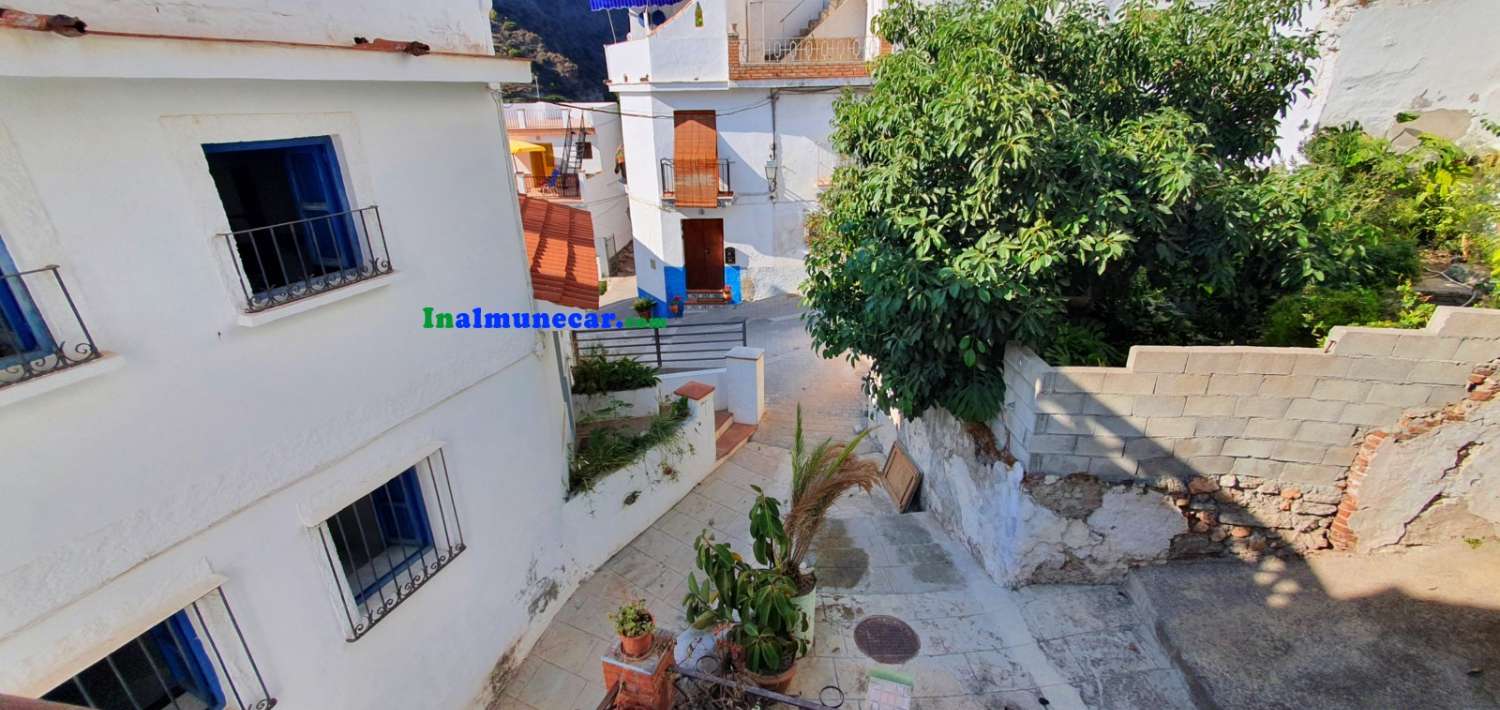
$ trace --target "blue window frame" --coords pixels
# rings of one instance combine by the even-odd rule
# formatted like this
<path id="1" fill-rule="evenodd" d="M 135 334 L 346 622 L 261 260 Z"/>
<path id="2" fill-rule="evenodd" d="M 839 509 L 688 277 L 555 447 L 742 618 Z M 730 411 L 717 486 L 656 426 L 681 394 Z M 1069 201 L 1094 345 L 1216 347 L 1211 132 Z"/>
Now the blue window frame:
<path id="1" fill-rule="evenodd" d="M 202 146 L 227 215 L 244 273 L 255 295 L 302 286 L 314 281 L 360 267 L 365 262 L 332 139 L 326 136 L 282 140 L 210 144 Z"/>
<path id="2" fill-rule="evenodd" d="M 384 587 L 393 582 L 401 584 L 403 572 L 409 577 L 415 565 L 419 574 L 428 553 L 434 551 L 433 539 L 417 469 L 412 467 L 341 511 L 328 521 L 328 528 L 356 603 L 362 604 L 370 598 L 380 596 Z"/>
<path id="3" fill-rule="evenodd" d="M 42 699 L 104 710 L 155 710 L 173 707 L 201 707 L 213 710 L 225 708 L 225 699 L 216 671 L 185 610 L 178 612 L 46 694 Z"/>
<path id="4" fill-rule="evenodd" d="M 54 350 L 53 339 L 22 278 L 15 275 L 20 271 L 6 249 L 2 235 L 0 235 L 0 368 L 28 359 L 36 359 Z"/>

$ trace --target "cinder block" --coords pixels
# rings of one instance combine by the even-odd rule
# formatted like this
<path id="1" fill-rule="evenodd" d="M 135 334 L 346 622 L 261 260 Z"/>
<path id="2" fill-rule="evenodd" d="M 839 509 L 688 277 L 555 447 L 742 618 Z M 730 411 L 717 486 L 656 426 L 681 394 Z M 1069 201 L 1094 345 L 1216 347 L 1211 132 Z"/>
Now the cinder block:
<path id="1" fill-rule="evenodd" d="M 1117 481 L 1133 477 L 1138 469 L 1138 464 L 1135 460 L 1120 456 L 1090 458 L 1088 473 L 1106 481 Z"/>
<path id="2" fill-rule="evenodd" d="M 1280 376 L 1266 376 L 1258 393 L 1263 396 L 1278 397 L 1307 397 L 1317 382 L 1315 377 L 1304 375 L 1282 375 Z"/>
<path id="3" fill-rule="evenodd" d="M 1277 441 L 1256 439 L 1235 438 L 1225 441 L 1221 450 L 1221 455 L 1239 458 L 1243 457 L 1268 458 L 1272 455 L 1277 445 Z"/>
<path id="4" fill-rule="evenodd" d="M 1467 363 L 1432 361 L 1423 361 L 1416 364 L 1413 368 L 1408 378 L 1410 382 L 1415 383 L 1442 385 L 1462 385 L 1466 383 L 1468 375 L 1472 372 L 1472 366 Z"/>
<path id="5" fill-rule="evenodd" d="M 1059 368 L 1048 376 L 1049 385 L 1044 390 L 1059 393 L 1095 393 L 1101 389 L 1106 372 L 1110 368 Z"/>
<path id="6" fill-rule="evenodd" d="M 1131 413 L 1137 416 L 1152 417 L 1173 417 L 1180 416 L 1184 413 L 1186 398 L 1181 396 L 1163 396 L 1154 395 L 1137 397 Z"/>
<path id="7" fill-rule="evenodd" d="M 1173 454 L 1183 459 L 1199 456 L 1211 456 L 1220 454 L 1225 440 L 1221 438 L 1207 437 L 1193 437 L 1193 438 L 1178 440 L 1173 447 Z"/>
<path id="8" fill-rule="evenodd" d="M 1439 307 L 1427 328 L 1443 336 L 1500 338 L 1500 311 L 1487 309 Z"/>
<path id="9" fill-rule="evenodd" d="M 1155 390 L 1156 395 L 1183 396 L 1201 395 L 1206 392 L 1210 379 L 1208 375 L 1198 374 L 1186 374 L 1180 375 L 1164 374 L 1158 375 Z"/>
<path id="10" fill-rule="evenodd" d="M 1386 329 L 1360 328 L 1348 328 L 1340 326 L 1333 328 L 1328 339 L 1332 342 L 1331 352 L 1344 357 L 1389 357 L 1394 350 L 1399 335 L 1398 331 Z"/>
<path id="11" fill-rule="evenodd" d="M 1172 455 L 1173 448 L 1178 440 L 1167 438 L 1142 438 L 1125 440 L 1124 455 L 1137 461 L 1163 457 Z"/>
<path id="12" fill-rule="evenodd" d="M 1081 414 L 1059 414 L 1057 415 L 1039 415 L 1039 425 L 1035 431 L 1046 434 L 1065 434 L 1076 435 L 1089 433 Z"/>
<path id="13" fill-rule="evenodd" d="M 1234 373 L 1238 371 L 1242 356 L 1241 352 L 1232 349 L 1224 348 L 1202 347 L 1189 349 L 1185 372 L 1190 373 Z"/>
<path id="14" fill-rule="evenodd" d="M 1117 436 L 1105 435 L 1079 437 L 1075 443 L 1073 453 L 1088 456 L 1123 456 L 1126 440 Z"/>
<path id="15" fill-rule="evenodd" d="M 1278 461 L 1316 464 L 1321 463 L 1330 447 L 1326 445 L 1299 441 L 1281 441 L 1272 454 L 1271 458 Z"/>
<path id="16" fill-rule="evenodd" d="M 1390 358 L 1367 358 L 1354 360 L 1351 364 L 1348 378 L 1353 379 L 1393 383 L 1398 383 L 1406 381 L 1415 365 L 1416 361 Z"/>
<path id="17" fill-rule="evenodd" d="M 1100 394 L 1098 395 L 1080 395 L 1084 398 L 1082 404 L 1082 413 L 1088 415 L 1113 415 L 1126 416 L 1132 413 L 1135 397 L 1130 395 Z"/>
<path id="18" fill-rule="evenodd" d="M 1234 399 L 1235 405 L 1233 415 L 1239 417 L 1251 417 L 1270 418 L 1283 417 L 1290 405 L 1291 399 L 1275 397 L 1247 397 Z"/>
<path id="19" fill-rule="evenodd" d="M 1247 419 L 1231 417 L 1206 417 L 1201 419 L 1195 430 L 1195 435 L 1201 437 L 1205 436 L 1214 437 L 1236 437 L 1242 435 L 1248 423 Z"/>
<path id="20" fill-rule="evenodd" d="M 1319 380 L 1312 390 L 1311 396 L 1315 399 L 1344 401 L 1345 402 L 1363 402 L 1368 395 L 1371 385 L 1367 382 L 1358 380 L 1325 378 Z"/>
<path id="21" fill-rule="evenodd" d="M 1145 433 L 1151 437 L 1188 437 L 1193 435 L 1199 420 L 1195 417 L 1154 417 L 1148 419 Z"/>
<path id="22" fill-rule="evenodd" d="M 1408 407 L 1426 404 L 1432 393 L 1432 387 L 1425 385 L 1409 384 L 1399 385 L 1393 384 L 1379 383 L 1373 386 L 1367 400 L 1371 403 L 1402 407 Z"/>
<path id="23" fill-rule="evenodd" d="M 1165 457 L 1142 460 L 1138 462 L 1137 475 L 1143 478 L 1169 477 L 1180 478 L 1185 478 L 1195 473 L 1186 462 L 1177 457 Z"/>
<path id="24" fill-rule="evenodd" d="M 1352 361 L 1350 358 L 1338 357 L 1326 354 L 1303 354 L 1297 356 L 1292 374 L 1325 377 L 1342 377 L 1347 375 Z"/>
<path id="25" fill-rule="evenodd" d="M 1233 416 L 1237 405 L 1238 398 L 1230 396 L 1196 396 L 1187 398 L 1184 410 L 1184 416 Z"/>
<path id="26" fill-rule="evenodd" d="M 1243 353 L 1238 372 L 1244 373 L 1263 374 L 1288 374 L 1292 372 L 1296 359 L 1296 355 L 1284 352 L 1258 351 L 1253 350 Z"/>
<path id="27" fill-rule="evenodd" d="M 1126 365 L 1126 369 L 1139 373 L 1181 373 L 1185 371 L 1188 354 L 1186 350 L 1178 347 L 1148 346 L 1135 346 L 1130 349 Z"/>
<path id="28" fill-rule="evenodd" d="M 1064 454 L 1073 453 L 1075 444 L 1078 437 L 1069 435 L 1036 434 L 1030 437 L 1028 448 L 1034 454 Z"/>
<path id="29" fill-rule="evenodd" d="M 1352 403 L 1347 405 L 1341 414 L 1339 421 L 1343 423 L 1363 427 L 1389 427 L 1395 425 L 1400 419 L 1402 412 L 1402 408 L 1378 404 L 1360 403 Z"/>
<path id="30" fill-rule="evenodd" d="M 1421 361 L 1432 360 L 1449 360 L 1462 342 L 1460 338 L 1445 338 L 1423 333 L 1412 333 L 1399 336 L 1393 353 L 1394 357 Z"/>
<path id="31" fill-rule="evenodd" d="M 1287 419 L 1324 421 L 1331 422 L 1339 421 L 1343 409 L 1347 404 L 1343 402 L 1330 400 L 1296 399 L 1291 404 L 1286 415 Z"/>
<path id="32" fill-rule="evenodd" d="M 1297 441 L 1312 442 L 1337 446 L 1345 446 L 1351 444 L 1355 431 L 1354 425 L 1318 421 L 1304 421 L 1299 428 L 1295 437 Z"/>
<path id="33" fill-rule="evenodd" d="M 1343 467 L 1347 467 L 1351 465 L 1359 449 L 1354 446 L 1348 446 L 1329 449 L 1321 464 Z"/>
<path id="34" fill-rule="evenodd" d="M 1485 363 L 1500 356 L 1500 340 L 1466 339 L 1457 349 L 1453 357 L 1454 359 L 1468 363 Z"/>
<path id="35" fill-rule="evenodd" d="M 1039 473 L 1060 474 L 1068 474 L 1086 472 L 1089 466 L 1089 459 L 1083 456 L 1060 454 L 1041 454 Z"/>
<path id="36" fill-rule="evenodd" d="M 1195 472 L 1201 475 L 1217 476 L 1229 473 L 1232 469 L 1235 459 L 1227 456 L 1200 456 L 1187 459 L 1188 466 Z"/>
<path id="37" fill-rule="evenodd" d="M 1429 406 L 1437 407 L 1468 398 L 1468 392 L 1465 386 L 1452 386 L 1438 385 L 1432 387 L 1432 391 L 1426 403 Z"/>
<path id="38" fill-rule="evenodd" d="M 1113 372 L 1105 375 L 1101 392 L 1113 394 L 1146 395 L 1153 393 L 1156 380 L 1156 374 L 1141 374 L 1122 372 Z"/>
<path id="39" fill-rule="evenodd" d="M 1243 436 L 1248 438 L 1282 440 L 1289 439 L 1294 435 L 1300 423 L 1292 420 L 1276 418 L 1253 418 L 1248 423 Z"/>
<path id="40" fill-rule="evenodd" d="M 1288 463 L 1283 468 L 1280 475 L 1280 480 L 1289 483 L 1298 483 L 1322 486 L 1331 486 L 1346 476 L 1347 468 L 1343 467 L 1318 464 Z"/>
<path id="41" fill-rule="evenodd" d="M 1238 476 L 1250 476 L 1264 478 L 1275 478 L 1279 476 L 1285 464 L 1281 462 L 1263 459 L 1249 458 L 1237 458 L 1231 469 L 1231 473 Z"/>
<path id="42" fill-rule="evenodd" d="M 1235 395 L 1239 396 L 1254 395 L 1258 393 L 1265 377 L 1261 375 L 1247 374 L 1213 374 L 1210 379 L 1209 386 L 1207 391 L 1208 395 Z"/>
<path id="43" fill-rule="evenodd" d="M 1037 397 L 1035 405 L 1037 412 L 1042 413 L 1076 414 L 1082 412 L 1085 395 L 1079 394 L 1067 394 L 1045 393 Z"/>

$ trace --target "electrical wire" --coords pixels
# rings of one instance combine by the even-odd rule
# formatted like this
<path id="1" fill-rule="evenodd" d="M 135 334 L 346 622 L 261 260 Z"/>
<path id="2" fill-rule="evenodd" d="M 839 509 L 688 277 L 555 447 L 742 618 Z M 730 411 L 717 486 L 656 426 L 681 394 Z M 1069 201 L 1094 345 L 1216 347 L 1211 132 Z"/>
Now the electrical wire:
<path id="1" fill-rule="evenodd" d="M 613 116 L 655 119 L 671 119 L 675 117 L 671 114 L 654 114 L 630 112 L 592 107 L 563 102 L 550 102 L 560 106 L 576 110 L 591 111 Z M 833 87 L 809 87 L 787 88 L 775 90 L 785 93 L 810 94 L 825 93 L 830 91 L 843 90 L 843 86 Z M 754 103 L 728 110 L 715 112 L 717 116 L 728 116 L 756 109 L 771 104 L 770 97 Z"/>

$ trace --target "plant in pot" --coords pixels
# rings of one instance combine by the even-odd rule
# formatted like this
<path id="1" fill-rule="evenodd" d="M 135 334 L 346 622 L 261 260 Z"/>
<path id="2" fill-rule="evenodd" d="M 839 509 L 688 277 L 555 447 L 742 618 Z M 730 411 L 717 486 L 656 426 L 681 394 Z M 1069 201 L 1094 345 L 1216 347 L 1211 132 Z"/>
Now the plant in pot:
<path id="1" fill-rule="evenodd" d="M 629 657 L 639 657 L 644 655 L 651 649 L 656 629 L 653 616 L 647 608 L 644 600 L 638 600 L 624 605 L 609 616 L 620 639 L 622 653 Z"/>
<path id="2" fill-rule="evenodd" d="M 739 578 L 747 566 L 728 544 L 714 542 L 711 534 L 705 531 L 695 540 L 696 566 L 705 575 L 701 584 L 693 573 L 688 576 L 688 591 L 683 600 L 685 615 L 691 627 L 678 636 L 675 659 L 679 665 L 693 668 L 700 659 L 711 654 L 716 646 L 718 632 L 724 631 L 734 623 L 736 609 L 739 602 Z"/>
<path id="3" fill-rule="evenodd" d="M 674 296 L 669 303 L 669 311 L 672 316 L 679 316 L 683 313 L 684 302 L 682 296 Z"/>
<path id="4" fill-rule="evenodd" d="M 639 297 L 633 301 L 632 308 L 642 320 L 650 318 L 655 308 L 655 301 L 646 297 Z"/>
<path id="5" fill-rule="evenodd" d="M 725 285 L 722 289 L 722 294 L 723 300 L 727 303 L 733 301 L 733 293 L 732 289 L 729 285 Z"/>
<path id="6" fill-rule="evenodd" d="M 855 458 L 854 452 L 870 431 L 861 432 L 848 442 L 834 442 L 830 437 L 808 451 L 804 442 L 801 409 L 798 405 L 792 452 L 792 480 L 790 504 L 783 525 L 787 541 L 785 553 L 778 560 L 781 571 L 797 584 L 797 594 L 792 601 L 807 615 L 808 623 L 800 638 L 810 644 L 813 638 L 816 601 L 816 577 L 813 571 L 805 568 L 805 560 L 826 521 L 828 510 L 846 492 L 858 486 L 868 493 L 881 481 L 879 467 L 873 463 Z"/>
<path id="7" fill-rule="evenodd" d="M 758 685 L 769 690 L 783 693 L 795 677 L 797 659 L 807 651 L 808 643 L 803 634 L 809 627 L 809 616 L 792 601 L 798 591 L 796 581 L 783 571 L 790 541 L 782 522 L 779 500 L 768 497 L 759 487 L 754 487 L 757 498 L 749 513 L 753 555 L 762 568 L 744 568 L 738 578 L 736 623 L 729 633 L 736 660 Z"/>

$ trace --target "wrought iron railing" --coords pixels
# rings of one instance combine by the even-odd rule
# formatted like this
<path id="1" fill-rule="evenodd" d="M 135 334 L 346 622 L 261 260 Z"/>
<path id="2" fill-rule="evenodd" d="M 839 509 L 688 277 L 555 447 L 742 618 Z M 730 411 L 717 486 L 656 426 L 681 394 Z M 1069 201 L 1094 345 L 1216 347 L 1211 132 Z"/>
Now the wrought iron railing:
<path id="1" fill-rule="evenodd" d="M 50 265 L 37 269 L 8 274 L 0 273 L 0 387 L 15 384 L 60 371 L 98 359 L 101 355 L 62 277 L 58 266 Z"/>
<path id="2" fill-rule="evenodd" d="M 879 39 L 874 37 L 804 37 L 806 38 L 755 39 L 745 42 L 742 59 L 745 64 L 770 64 L 803 65 L 859 63 L 874 58 L 880 51 Z"/>
<path id="3" fill-rule="evenodd" d="M 118 708 L 181 708 L 214 706 L 247 710 L 268 710 L 276 706 L 223 589 L 219 587 L 56 687 L 44 699 L 81 707 L 111 710 Z"/>
<path id="4" fill-rule="evenodd" d="M 255 313 L 391 273 L 392 269 L 378 206 L 362 208 L 267 226 L 236 231 L 222 235 L 241 286 L 245 313 Z"/>
<path id="5" fill-rule="evenodd" d="M 564 197 L 576 197 L 580 196 L 579 177 L 578 173 L 560 173 L 550 176 L 539 176 L 526 173 L 517 172 L 516 176 L 518 185 L 523 193 L 538 195 Z"/>
<path id="6" fill-rule="evenodd" d="M 409 470 L 356 501 L 318 526 L 319 535 L 332 576 L 338 587 L 346 628 L 346 642 L 357 641 L 467 549 L 443 451 L 439 449 Z"/>
<path id="7" fill-rule="evenodd" d="M 675 325 L 659 328 L 580 330 L 572 331 L 575 358 L 581 355 L 598 353 L 615 360 L 630 358 L 666 370 L 691 370 L 722 366 L 728 351 L 736 347 L 747 345 L 747 325 L 745 320 L 725 322 Z"/>
<path id="8" fill-rule="evenodd" d="M 712 180 L 711 174 L 717 172 L 718 197 L 733 196 L 731 161 L 727 159 L 716 160 L 716 165 L 707 160 L 697 161 L 692 165 L 678 166 L 676 159 L 661 159 L 659 168 L 664 199 L 672 200 L 676 198 L 677 178 L 680 172 L 684 177 L 692 175 L 704 180 Z"/>

